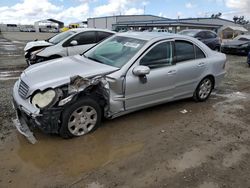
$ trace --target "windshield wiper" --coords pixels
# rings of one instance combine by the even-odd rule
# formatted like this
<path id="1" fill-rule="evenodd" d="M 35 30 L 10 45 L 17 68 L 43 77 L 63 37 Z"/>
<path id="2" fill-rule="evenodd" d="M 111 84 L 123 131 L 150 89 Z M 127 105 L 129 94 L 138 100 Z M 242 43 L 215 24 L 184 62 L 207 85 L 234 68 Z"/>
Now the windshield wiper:
<path id="1" fill-rule="evenodd" d="M 102 61 L 95 59 L 97 58 L 89 57 L 83 54 L 84 57 L 86 58 L 97 62 L 103 64 L 103 62 L 100 62 Z"/>

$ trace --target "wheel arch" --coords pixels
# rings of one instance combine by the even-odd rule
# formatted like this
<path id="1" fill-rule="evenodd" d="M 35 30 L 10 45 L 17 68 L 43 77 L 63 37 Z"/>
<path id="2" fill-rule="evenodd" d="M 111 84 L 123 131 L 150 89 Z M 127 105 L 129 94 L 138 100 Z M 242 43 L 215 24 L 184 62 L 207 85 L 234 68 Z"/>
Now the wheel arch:
<path id="1" fill-rule="evenodd" d="M 102 110 L 103 117 L 104 116 L 106 116 L 107 111 L 108 113 L 109 105 L 109 94 L 105 88 L 100 84 L 96 84 L 98 85 L 91 85 L 89 86 L 85 89 L 77 94 L 74 99 L 74 102 L 80 99 L 81 98 L 88 97 L 94 100 L 96 100 Z"/>
<path id="2" fill-rule="evenodd" d="M 215 86 L 215 79 L 214 75 L 210 74 L 207 75 L 203 77 L 202 76 L 202 80 L 201 78 L 198 84 L 197 84 L 195 89 L 197 89 L 197 88 L 203 79 L 204 80 L 206 78 L 211 78 L 213 85 L 213 90 Z"/>

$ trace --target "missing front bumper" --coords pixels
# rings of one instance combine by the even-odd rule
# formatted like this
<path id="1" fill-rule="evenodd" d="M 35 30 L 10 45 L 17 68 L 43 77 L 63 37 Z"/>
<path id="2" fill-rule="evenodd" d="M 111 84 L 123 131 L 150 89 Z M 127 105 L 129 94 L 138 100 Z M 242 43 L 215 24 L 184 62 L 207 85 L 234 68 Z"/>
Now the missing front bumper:
<path id="1" fill-rule="evenodd" d="M 24 119 L 17 114 L 16 117 L 17 115 L 16 119 L 14 119 L 12 120 L 15 126 L 19 132 L 27 138 L 30 143 L 34 144 L 38 141 L 37 140 L 33 134 L 33 133 L 28 126 Z"/>

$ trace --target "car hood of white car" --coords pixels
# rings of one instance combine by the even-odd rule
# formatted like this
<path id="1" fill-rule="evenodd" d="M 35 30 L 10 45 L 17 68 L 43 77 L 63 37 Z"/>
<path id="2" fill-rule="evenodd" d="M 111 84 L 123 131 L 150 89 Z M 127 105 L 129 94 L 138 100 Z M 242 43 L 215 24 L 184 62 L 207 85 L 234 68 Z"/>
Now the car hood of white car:
<path id="1" fill-rule="evenodd" d="M 40 40 L 42 41 L 32 41 L 27 43 L 24 49 L 24 51 L 27 51 L 34 47 L 45 47 L 55 45 L 44 40 Z"/>

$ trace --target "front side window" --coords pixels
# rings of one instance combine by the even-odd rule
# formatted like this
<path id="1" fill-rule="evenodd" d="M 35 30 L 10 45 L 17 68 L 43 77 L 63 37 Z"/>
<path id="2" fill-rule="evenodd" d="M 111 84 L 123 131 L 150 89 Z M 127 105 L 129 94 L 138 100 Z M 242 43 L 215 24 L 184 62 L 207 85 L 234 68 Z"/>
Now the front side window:
<path id="1" fill-rule="evenodd" d="M 99 31 L 101 32 L 97 32 L 98 36 L 98 41 L 96 42 L 99 42 L 105 39 L 106 38 L 111 36 L 112 34 L 113 36 L 113 33 L 103 32 Z"/>
<path id="2" fill-rule="evenodd" d="M 83 54 L 85 57 L 93 60 L 100 63 L 120 68 L 127 63 L 130 59 L 134 57 L 137 52 L 143 47 L 146 42 L 146 41 L 138 39 L 126 37 L 118 36 L 114 36 L 104 41 L 95 47 Z"/>
<path id="3" fill-rule="evenodd" d="M 170 42 L 164 42 L 159 44 L 158 44 L 155 46 L 141 59 L 140 64 L 140 65 L 144 65 L 150 67 L 150 68 L 154 68 L 171 65 L 173 60 L 173 54 L 172 43 Z"/>
<path id="4" fill-rule="evenodd" d="M 176 60 L 177 62 L 181 62 L 190 60 L 195 59 L 195 56 L 194 47 L 192 43 L 185 41 L 175 41 L 175 48 Z"/>
<path id="5" fill-rule="evenodd" d="M 78 44 L 79 45 L 83 45 L 96 43 L 96 33 L 92 31 L 86 31 L 88 32 L 83 32 L 75 36 L 71 39 L 71 41 L 76 40 Z"/>

